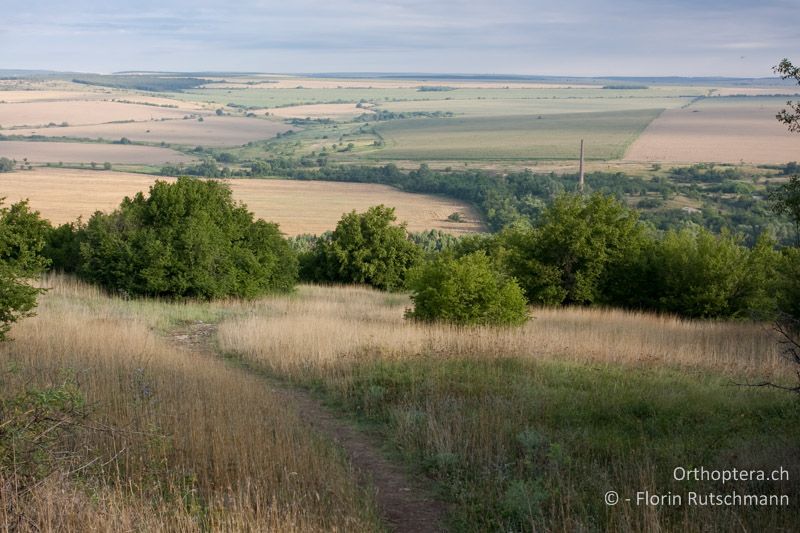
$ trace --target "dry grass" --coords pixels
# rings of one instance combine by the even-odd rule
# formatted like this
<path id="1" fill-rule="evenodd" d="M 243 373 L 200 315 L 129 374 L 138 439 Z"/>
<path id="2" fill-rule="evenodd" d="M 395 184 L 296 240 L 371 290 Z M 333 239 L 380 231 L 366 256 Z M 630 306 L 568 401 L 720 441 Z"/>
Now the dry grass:
<path id="1" fill-rule="evenodd" d="M 339 288 L 303 287 L 296 299 L 277 298 L 264 300 L 253 314 L 222 323 L 218 338 L 223 349 L 243 354 L 283 374 L 300 374 L 309 367 L 332 368 L 347 362 L 359 362 L 360 358 L 402 358 L 429 355 L 478 358 L 513 357 L 535 360 L 553 358 L 563 361 L 657 365 L 709 369 L 733 375 L 773 376 L 785 372 L 786 367 L 777 350 L 774 333 L 762 324 L 687 321 L 675 317 L 623 311 L 578 308 L 566 309 L 532 309 L 533 319 L 522 328 L 512 329 L 484 328 L 462 328 L 445 325 L 427 325 L 405 321 L 402 312 L 411 305 L 406 296 L 382 293 L 362 288 Z"/>
<path id="2" fill-rule="evenodd" d="M 683 109 L 668 109 L 655 119 L 631 145 L 625 155 L 625 160 L 690 163 L 705 162 L 732 163 L 783 163 L 795 160 L 800 149 L 800 137 L 787 131 L 774 117 L 784 103 L 784 99 L 754 99 L 707 100 Z"/>
<path id="3" fill-rule="evenodd" d="M 369 494 L 356 486 L 353 475 L 337 449 L 319 438 L 258 379 L 211 356 L 186 352 L 168 344 L 151 330 L 160 322 L 210 311 L 197 305 L 171 305 L 154 302 L 126 302 L 105 297 L 96 290 L 66 278 L 52 278 L 44 283 L 54 289 L 42 298 L 37 317 L 23 321 L 12 330 L 14 340 L 0 345 L 0 376 L 4 401 L 31 388 L 43 389 L 68 383 L 82 394 L 89 409 L 89 417 L 69 429 L 53 445 L 55 468 L 37 483 L 20 478 L 13 468 L 0 470 L 0 530 L 89 531 L 154 530 L 185 531 L 213 530 L 262 531 L 373 531 L 379 528 Z"/>
<path id="4" fill-rule="evenodd" d="M 12 103 L 0 104 L 0 126 L 6 129 L 13 127 L 38 127 L 45 126 L 51 123 L 58 124 L 65 122 L 71 125 L 98 124 L 119 121 L 146 121 L 159 120 L 163 118 L 182 118 L 185 113 L 183 110 L 144 105 L 131 104 L 118 102 L 102 101 L 65 100 L 56 102 L 42 101 L 23 103 Z"/>
<path id="5" fill-rule="evenodd" d="M 169 163 L 191 162 L 195 159 L 168 148 L 134 145 L 126 145 L 70 142 L 0 141 L 0 156 L 21 161 L 25 158 L 34 163 L 87 163 L 96 162 L 100 164 L 107 162 L 118 164 L 147 165 L 161 165 Z"/>
<path id="6" fill-rule="evenodd" d="M 235 198 L 244 202 L 257 217 L 279 223 L 282 231 L 289 235 L 305 233 L 321 233 L 334 228 L 342 214 L 354 209 L 362 211 L 373 205 L 382 204 L 396 207 L 399 221 L 408 221 L 410 230 L 440 229 L 455 234 L 484 230 L 477 213 L 469 206 L 458 201 L 436 196 L 408 193 L 384 185 L 288 180 L 229 180 Z M 0 197 L 5 196 L 10 203 L 26 198 L 30 199 L 31 206 L 54 223 L 73 221 L 79 216 L 87 217 L 97 210 L 108 211 L 117 207 L 123 198 L 148 189 L 156 179 L 172 179 L 127 173 L 49 168 L 38 168 L 31 171 L 0 174 Z M 463 213 L 465 222 L 457 223 L 447 220 L 448 215 L 456 211 Z M 3 143 L 0 143 L 0 156 L 3 152 Z"/>
<path id="7" fill-rule="evenodd" d="M 800 417 L 797 402 L 784 392 L 730 386 L 733 380 L 793 377 L 776 351 L 774 336 L 759 324 L 695 322 L 648 314 L 584 309 L 533 309 L 534 320 L 520 329 L 464 328 L 408 323 L 401 318 L 409 299 L 359 288 L 303 287 L 294 299 L 266 299 L 253 306 L 248 315 L 228 318 L 219 328 L 220 347 L 280 376 L 317 388 L 353 415 L 372 421 L 394 450 L 412 466 L 439 481 L 443 493 L 452 504 L 451 525 L 457 531 L 684 531 L 688 532 L 788 530 L 797 522 L 797 510 L 789 507 L 654 507 L 635 505 L 636 490 L 686 495 L 685 491 L 796 494 L 798 468 L 796 435 Z M 728 485 L 676 482 L 671 475 L 677 465 L 774 470 L 781 466 L 792 472 L 790 482 Z M 613 507 L 602 504 L 602 495 L 611 488 L 630 500 Z"/>
<path id="8" fill-rule="evenodd" d="M 49 128 L 13 130 L 13 134 L 26 136 L 39 135 L 50 137 L 62 137 L 115 140 L 125 137 L 137 142 L 166 143 L 196 146 L 206 146 L 219 147 L 240 145 L 253 141 L 271 138 L 292 128 L 280 122 L 253 118 L 207 116 L 201 123 L 196 118 L 161 121 L 154 121 Z"/>

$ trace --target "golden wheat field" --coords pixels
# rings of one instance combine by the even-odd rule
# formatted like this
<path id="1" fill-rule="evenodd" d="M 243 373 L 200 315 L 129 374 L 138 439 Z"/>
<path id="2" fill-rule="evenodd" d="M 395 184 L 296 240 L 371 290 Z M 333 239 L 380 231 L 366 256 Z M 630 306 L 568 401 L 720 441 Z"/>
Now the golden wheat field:
<path id="1" fill-rule="evenodd" d="M 257 217 L 279 223 L 283 232 L 289 235 L 308 233 L 320 233 L 333 229 L 343 213 L 353 210 L 362 211 L 373 205 L 384 204 L 396 208 L 398 221 L 407 221 L 410 231 L 439 229 L 455 234 L 483 231 L 484 226 L 474 208 L 457 201 L 437 196 L 407 193 L 384 185 L 264 179 L 260 180 L 228 180 L 236 199 L 244 202 Z M 32 207 L 54 223 L 72 222 L 79 216 L 87 217 L 97 210 L 108 211 L 117 207 L 123 198 L 148 189 L 156 179 L 173 180 L 143 174 L 52 168 L 37 168 L 33 170 L 0 174 L 0 196 L 5 196 L 8 203 L 28 198 Z M 461 212 L 465 222 L 451 222 L 447 218 L 453 212 Z"/>

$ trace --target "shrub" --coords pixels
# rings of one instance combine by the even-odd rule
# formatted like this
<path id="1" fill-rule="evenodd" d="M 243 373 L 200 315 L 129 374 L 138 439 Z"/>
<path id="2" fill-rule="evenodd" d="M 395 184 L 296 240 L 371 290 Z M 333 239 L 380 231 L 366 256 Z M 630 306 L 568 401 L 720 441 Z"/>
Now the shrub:
<path id="1" fill-rule="evenodd" d="M 546 208 L 534 228 L 519 227 L 507 229 L 499 238 L 499 245 L 506 251 L 498 254 L 506 269 L 519 280 L 529 302 L 546 305 L 599 303 L 602 299 L 603 284 L 610 270 L 642 244 L 643 233 L 636 212 L 629 209 L 613 198 L 597 194 L 588 198 L 572 194 L 565 194 L 556 198 L 552 205 Z"/>
<path id="2" fill-rule="evenodd" d="M 36 303 L 36 296 L 42 291 L 29 285 L 25 280 L 40 273 L 48 262 L 39 254 L 44 246 L 49 225 L 39 217 L 39 213 L 29 210 L 27 203 L 23 201 L 0 209 L 0 340 L 4 340 L 6 335 L 12 324 L 21 318 L 31 315 Z"/>
<path id="3" fill-rule="evenodd" d="M 662 239 L 651 241 L 631 264 L 617 273 L 621 281 L 627 282 L 627 299 L 613 300 L 609 303 L 644 308 L 699 318 L 767 316 L 775 312 L 775 283 L 779 257 L 770 238 L 762 237 L 751 250 L 743 246 L 738 238 L 729 234 L 715 235 L 703 228 L 687 228 L 677 232 L 668 232 Z"/>
<path id="4" fill-rule="evenodd" d="M 353 211 L 343 216 L 330 236 L 318 239 L 313 252 L 304 261 L 304 278 L 310 281 L 368 284 L 384 290 L 397 290 L 404 286 L 407 271 L 417 262 L 421 254 L 419 247 L 410 240 L 405 224 L 398 225 L 392 224 L 396 221 L 395 209 L 380 205 L 369 208 L 366 212 L 360 214 Z"/>
<path id="5" fill-rule="evenodd" d="M 414 268 L 409 275 L 408 286 L 412 293 L 413 309 L 407 312 L 407 317 L 425 321 L 439 320 L 461 325 L 518 325 L 524 323 L 528 317 L 526 302 L 522 291 L 517 282 L 494 269 L 488 257 L 481 251 L 455 259 L 447 254 Z"/>
<path id="6" fill-rule="evenodd" d="M 269 292 L 291 290 L 296 282 L 297 259 L 275 224 L 254 220 L 244 205 L 234 203 L 229 186 L 218 182 L 181 178 L 173 184 L 159 181 L 151 187 L 148 198 L 139 192 L 133 199 L 126 198 L 118 209 L 110 214 L 96 213 L 80 231 L 80 263 L 77 270 L 80 277 L 110 289 L 132 295 L 175 297 L 193 297 L 208 299 L 228 296 L 253 297 Z"/>

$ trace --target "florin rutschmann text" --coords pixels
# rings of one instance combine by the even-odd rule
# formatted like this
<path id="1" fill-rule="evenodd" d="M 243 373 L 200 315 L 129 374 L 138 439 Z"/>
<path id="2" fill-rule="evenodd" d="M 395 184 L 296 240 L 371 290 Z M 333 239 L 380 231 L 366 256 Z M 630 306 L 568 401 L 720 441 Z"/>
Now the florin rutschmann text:
<path id="1" fill-rule="evenodd" d="M 614 489 L 605 493 L 605 503 L 611 506 L 616 505 L 621 499 L 638 506 L 729 506 L 733 507 L 746 506 L 790 506 L 789 494 L 780 494 L 750 493 L 725 489 L 714 491 L 690 491 L 679 493 L 670 491 L 662 493 L 646 490 L 636 491 L 632 497 L 621 497 Z M 731 469 L 708 469 L 704 467 L 692 468 L 678 467 L 673 470 L 673 480 L 680 482 L 711 482 L 723 484 L 737 482 L 789 482 L 789 471 L 782 467 L 773 470 Z"/>

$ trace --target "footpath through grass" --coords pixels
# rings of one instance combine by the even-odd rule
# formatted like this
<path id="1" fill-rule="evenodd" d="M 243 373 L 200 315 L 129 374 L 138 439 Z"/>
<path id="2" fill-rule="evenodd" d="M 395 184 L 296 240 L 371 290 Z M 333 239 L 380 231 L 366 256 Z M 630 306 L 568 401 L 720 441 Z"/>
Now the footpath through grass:
<path id="1" fill-rule="evenodd" d="M 343 409 L 376 426 L 408 464 L 439 481 L 447 499 L 453 502 L 452 525 L 457 531 L 514 531 L 547 530 L 582 531 L 735 531 L 792 531 L 800 519 L 798 504 L 800 469 L 800 400 L 778 391 L 738 387 L 718 375 L 653 367 L 586 364 L 501 358 L 485 360 L 420 357 L 401 360 L 376 360 L 322 373 L 307 380 Z M 679 481 L 672 478 L 676 468 L 788 470 L 789 481 L 737 482 Z M 690 493 L 787 495 L 790 505 L 689 505 Z M 637 505 L 637 492 L 668 496 L 667 505 Z M 620 503 L 610 506 L 603 501 L 606 492 L 613 490 L 620 494 Z M 674 494 L 683 499 L 675 506 Z"/>

